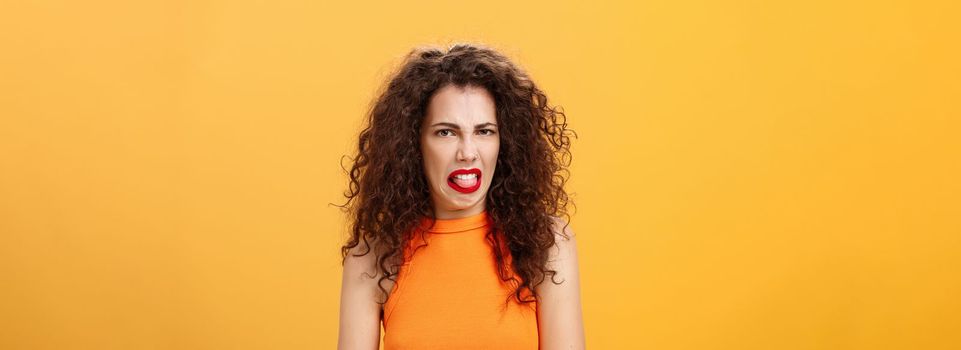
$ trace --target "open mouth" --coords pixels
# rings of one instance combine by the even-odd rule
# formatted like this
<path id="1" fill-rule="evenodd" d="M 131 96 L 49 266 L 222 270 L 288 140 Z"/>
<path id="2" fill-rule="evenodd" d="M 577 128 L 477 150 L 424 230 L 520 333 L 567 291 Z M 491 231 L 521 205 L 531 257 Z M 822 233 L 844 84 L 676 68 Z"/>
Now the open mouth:
<path id="1" fill-rule="evenodd" d="M 450 187 L 459 192 L 464 193 L 471 193 L 479 189 L 481 181 L 481 171 L 475 167 L 470 169 L 459 169 L 452 172 L 448 177 L 447 182 Z"/>

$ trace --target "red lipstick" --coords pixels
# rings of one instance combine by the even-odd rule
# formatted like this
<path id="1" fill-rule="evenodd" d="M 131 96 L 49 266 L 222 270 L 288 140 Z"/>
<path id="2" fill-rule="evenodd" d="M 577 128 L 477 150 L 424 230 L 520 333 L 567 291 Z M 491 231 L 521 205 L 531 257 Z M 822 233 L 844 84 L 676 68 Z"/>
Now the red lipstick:
<path id="1" fill-rule="evenodd" d="M 475 167 L 470 169 L 458 169 L 450 173 L 447 179 L 447 184 L 452 188 L 457 191 L 461 193 L 471 193 L 479 189 L 481 182 L 481 171 Z M 454 177 L 461 174 L 465 175 L 470 174 L 475 174 L 476 178 L 475 182 L 472 186 L 466 187 L 461 187 L 456 181 L 455 183 Z"/>

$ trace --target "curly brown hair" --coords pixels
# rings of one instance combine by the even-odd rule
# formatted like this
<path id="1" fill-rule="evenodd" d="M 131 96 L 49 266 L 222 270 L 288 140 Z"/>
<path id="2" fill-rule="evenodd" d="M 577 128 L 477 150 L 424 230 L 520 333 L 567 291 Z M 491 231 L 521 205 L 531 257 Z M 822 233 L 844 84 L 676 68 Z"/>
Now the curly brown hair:
<path id="1" fill-rule="evenodd" d="M 475 44 L 455 44 L 445 50 L 431 46 L 417 47 L 409 52 L 397 71 L 389 80 L 367 112 L 366 125 L 360 134 L 357 152 L 349 172 L 349 189 L 345 191 L 346 203 L 337 206 L 347 212 L 350 225 L 349 239 L 342 247 L 342 265 L 351 251 L 363 241 L 365 251 L 353 256 L 363 256 L 373 251 L 381 274 L 377 284 L 385 296 L 388 292 L 382 284 L 386 278 L 396 282 L 398 268 L 404 261 L 404 249 L 415 236 L 420 220 L 427 218 L 435 223 L 428 185 L 420 155 L 419 134 L 430 98 L 439 89 L 451 83 L 460 88 L 468 85 L 486 88 L 494 98 L 501 143 L 496 168 L 485 203 L 492 224 L 486 237 L 493 249 L 500 278 L 514 289 L 505 302 L 513 296 L 520 304 L 537 301 L 535 289 L 550 274 L 552 281 L 557 272 L 547 268 L 549 250 L 555 243 L 555 234 L 562 234 L 571 220 L 566 208 L 574 203 L 563 188 L 569 176 L 571 134 L 575 139 L 578 135 L 568 127 L 563 108 L 549 106 L 547 97 L 523 70 L 492 48 Z M 554 231 L 561 217 L 565 217 L 563 229 Z"/>

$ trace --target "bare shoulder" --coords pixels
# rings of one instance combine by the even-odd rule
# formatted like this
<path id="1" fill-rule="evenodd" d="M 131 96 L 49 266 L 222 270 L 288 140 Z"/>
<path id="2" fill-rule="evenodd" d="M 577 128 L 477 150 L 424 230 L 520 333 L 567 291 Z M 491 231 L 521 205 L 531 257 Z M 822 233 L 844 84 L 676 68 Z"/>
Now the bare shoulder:
<path id="1" fill-rule="evenodd" d="M 551 248 L 547 264 L 548 268 L 557 272 L 535 287 L 539 295 L 538 306 L 538 326 L 541 349 L 585 349 L 585 341 L 580 296 L 580 280 L 575 235 L 568 222 L 560 218 L 554 217 L 555 246 Z"/>
<path id="2" fill-rule="evenodd" d="M 350 249 L 344 259 L 341 293 L 338 344 L 338 349 L 376 349 L 380 338 L 380 320 L 381 306 L 377 302 L 377 283 L 379 279 L 376 261 L 377 253 L 362 243 L 360 246 Z"/>
<path id="3" fill-rule="evenodd" d="M 577 244 L 575 240 L 575 234 L 569 222 L 560 217 L 552 216 L 553 222 L 553 227 L 555 244 L 549 249 L 548 267 L 557 271 L 557 277 L 574 277 L 578 274 L 577 249 Z"/>
<path id="4" fill-rule="evenodd" d="M 555 216 L 551 216 L 553 222 L 553 226 L 555 234 L 556 235 L 569 236 L 573 237 L 573 231 L 569 222 L 561 217 Z"/>
<path id="5" fill-rule="evenodd" d="M 381 282 L 380 276 L 383 274 L 378 263 L 378 253 L 375 249 L 369 248 L 363 242 L 349 250 L 344 260 L 343 273 L 343 282 L 351 288 L 365 289 L 364 293 L 372 295 L 376 298 L 383 296 L 377 283 L 381 283 L 388 292 L 392 289 L 391 279 L 385 279 Z"/>
<path id="6" fill-rule="evenodd" d="M 569 249 L 575 249 L 575 233 L 574 233 L 570 223 L 566 220 L 560 217 L 552 216 L 554 236 L 556 247 L 562 250 L 566 248 Z"/>
<path id="7" fill-rule="evenodd" d="M 355 278 L 364 277 L 368 279 L 372 276 L 376 276 L 376 252 L 361 244 L 349 249 L 344 259 L 344 275 L 352 281 L 363 281 Z"/>

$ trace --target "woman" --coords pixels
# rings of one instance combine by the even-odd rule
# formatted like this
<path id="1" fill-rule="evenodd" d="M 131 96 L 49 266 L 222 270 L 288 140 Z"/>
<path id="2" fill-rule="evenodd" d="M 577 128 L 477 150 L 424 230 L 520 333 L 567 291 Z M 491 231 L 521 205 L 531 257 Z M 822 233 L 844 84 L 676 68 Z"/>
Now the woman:
<path id="1" fill-rule="evenodd" d="M 425 48 L 413 49 L 369 110 L 366 126 L 359 136 L 359 149 L 349 172 L 350 184 L 345 205 L 351 220 L 350 237 L 342 249 L 344 267 L 340 310 L 339 349 L 378 349 L 383 324 L 385 349 L 584 349 L 577 257 L 573 232 L 565 220 L 569 199 L 563 187 L 570 159 L 570 134 L 563 111 L 548 105 L 546 96 L 521 69 L 495 50 L 477 45 L 457 44 L 447 50 Z"/>

